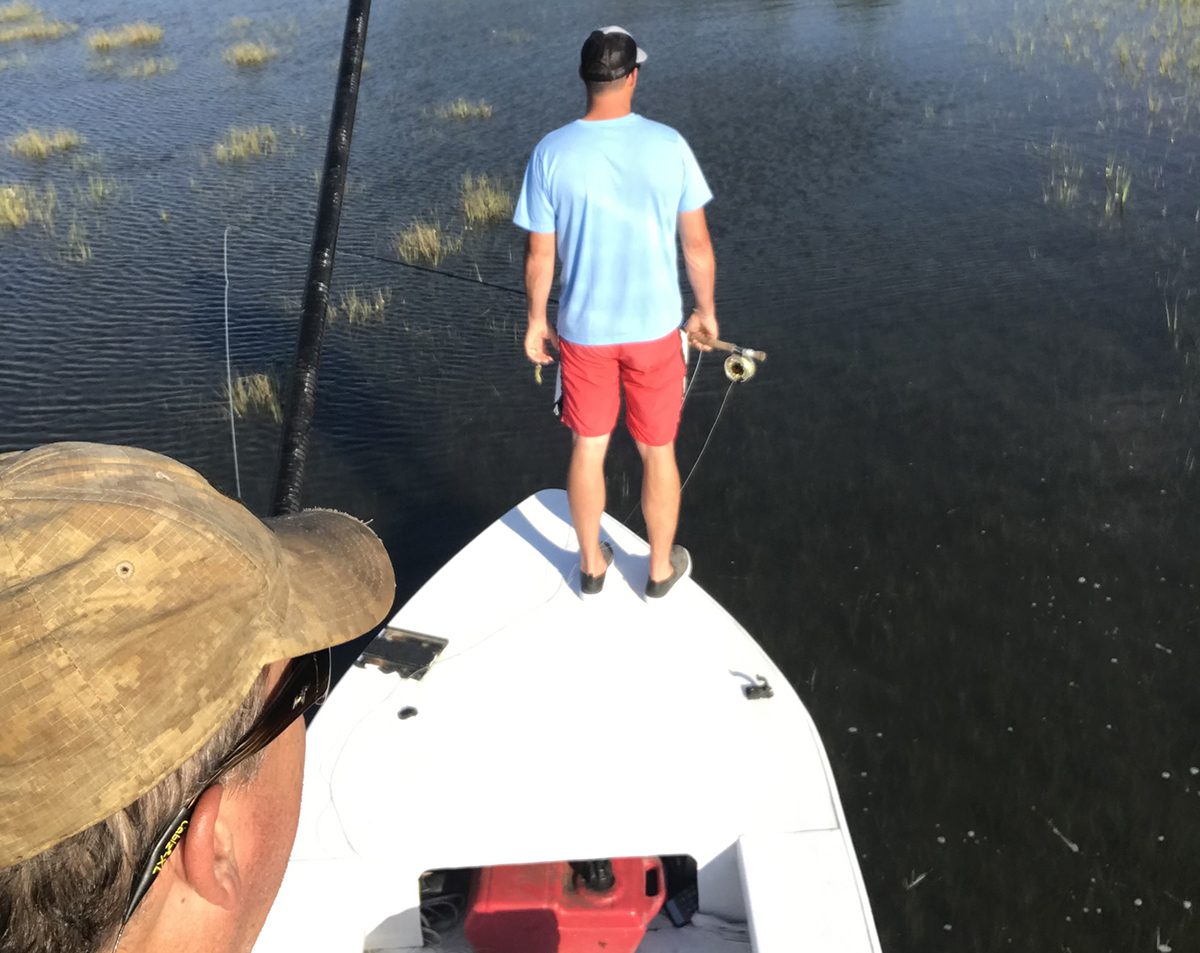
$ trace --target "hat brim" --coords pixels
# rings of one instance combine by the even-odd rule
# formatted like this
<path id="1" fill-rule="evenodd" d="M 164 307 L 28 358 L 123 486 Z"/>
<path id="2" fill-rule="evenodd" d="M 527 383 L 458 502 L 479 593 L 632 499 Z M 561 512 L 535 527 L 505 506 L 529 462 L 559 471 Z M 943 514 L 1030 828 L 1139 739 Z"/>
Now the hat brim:
<path id="1" fill-rule="evenodd" d="M 395 580 L 391 562 L 380 540 L 365 524 L 348 515 L 328 509 L 313 509 L 262 521 L 280 542 L 291 591 L 286 616 L 279 633 L 278 658 L 291 657 L 350 641 L 383 622 L 394 600 Z"/>

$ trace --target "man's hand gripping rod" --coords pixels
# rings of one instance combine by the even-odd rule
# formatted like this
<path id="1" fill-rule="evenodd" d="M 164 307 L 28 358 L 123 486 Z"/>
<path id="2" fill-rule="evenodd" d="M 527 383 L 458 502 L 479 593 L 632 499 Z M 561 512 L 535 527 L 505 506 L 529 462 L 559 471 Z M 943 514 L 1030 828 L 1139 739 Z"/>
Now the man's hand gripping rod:
<path id="1" fill-rule="evenodd" d="M 688 335 L 689 342 L 716 350 L 728 352 L 730 356 L 724 362 L 725 374 L 729 380 L 736 383 L 745 381 L 753 377 L 758 363 L 767 360 L 767 355 L 764 351 L 741 347 L 735 344 L 712 338 L 702 334 L 694 333 Z"/>

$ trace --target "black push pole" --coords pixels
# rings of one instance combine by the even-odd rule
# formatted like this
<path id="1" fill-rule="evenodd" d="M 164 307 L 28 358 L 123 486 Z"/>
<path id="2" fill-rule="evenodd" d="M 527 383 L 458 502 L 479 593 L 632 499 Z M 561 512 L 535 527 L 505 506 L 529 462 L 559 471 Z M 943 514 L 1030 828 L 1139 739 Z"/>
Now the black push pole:
<path id="1" fill-rule="evenodd" d="M 300 336 L 282 438 L 281 451 L 272 514 L 280 515 L 299 511 L 305 465 L 315 407 L 318 373 L 353 129 L 370 8 L 370 0 L 349 0 L 337 86 L 330 126 L 316 222 L 304 292 Z"/>

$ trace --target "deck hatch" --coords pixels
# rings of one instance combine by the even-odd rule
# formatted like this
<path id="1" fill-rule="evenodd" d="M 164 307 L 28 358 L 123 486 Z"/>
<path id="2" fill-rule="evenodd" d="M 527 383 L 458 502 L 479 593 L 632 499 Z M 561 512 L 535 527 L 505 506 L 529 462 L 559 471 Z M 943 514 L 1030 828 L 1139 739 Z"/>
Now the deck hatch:
<path id="1" fill-rule="evenodd" d="M 403 678 L 421 679 L 448 643 L 447 639 L 389 626 L 370 644 L 354 663 L 359 667 L 374 665 L 387 673 L 396 672 Z"/>

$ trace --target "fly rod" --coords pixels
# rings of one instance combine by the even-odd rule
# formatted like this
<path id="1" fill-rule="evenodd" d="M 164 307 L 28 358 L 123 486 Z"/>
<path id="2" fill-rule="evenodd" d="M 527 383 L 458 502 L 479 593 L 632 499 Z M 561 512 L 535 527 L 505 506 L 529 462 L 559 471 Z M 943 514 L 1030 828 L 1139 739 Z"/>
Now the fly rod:
<path id="1" fill-rule="evenodd" d="M 349 0 L 334 105 L 331 117 L 319 201 L 304 292 L 299 343 L 284 426 L 272 515 L 299 512 L 304 472 L 316 402 L 317 383 L 345 184 L 370 10 L 370 0 Z"/>

